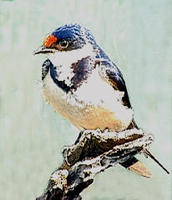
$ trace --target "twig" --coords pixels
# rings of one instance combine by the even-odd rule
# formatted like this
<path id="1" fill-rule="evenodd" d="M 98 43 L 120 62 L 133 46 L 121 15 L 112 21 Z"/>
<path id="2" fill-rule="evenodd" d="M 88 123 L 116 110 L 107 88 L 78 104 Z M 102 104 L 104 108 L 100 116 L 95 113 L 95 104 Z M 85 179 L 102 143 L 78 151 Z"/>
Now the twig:
<path id="1" fill-rule="evenodd" d="M 78 200 L 82 199 L 80 193 L 91 184 L 92 184 L 95 176 L 99 173 L 105 170 L 110 167 L 113 167 L 118 164 L 124 162 L 136 154 L 140 152 L 152 143 L 153 139 L 152 135 L 145 135 L 142 130 L 135 129 L 131 129 L 119 133 L 106 131 L 102 133 L 100 130 L 88 130 L 81 132 L 78 138 L 73 145 L 65 148 L 63 152 L 64 162 L 61 167 L 54 171 L 51 176 L 49 182 L 48 186 L 45 193 L 40 197 L 35 200 Z"/>

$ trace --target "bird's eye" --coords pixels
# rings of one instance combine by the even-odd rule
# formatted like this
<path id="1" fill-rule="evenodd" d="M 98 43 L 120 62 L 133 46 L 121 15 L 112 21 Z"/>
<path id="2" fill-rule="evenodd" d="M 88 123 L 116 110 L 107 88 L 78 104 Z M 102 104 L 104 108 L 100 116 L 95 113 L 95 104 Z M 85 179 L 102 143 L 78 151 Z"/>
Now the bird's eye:
<path id="1" fill-rule="evenodd" d="M 60 44 L 61 48 L 67 48 L 69 44 L 69 42 L 65 40 L 61 40 L 63 41 L 59 41 L 59 46 Z"/>

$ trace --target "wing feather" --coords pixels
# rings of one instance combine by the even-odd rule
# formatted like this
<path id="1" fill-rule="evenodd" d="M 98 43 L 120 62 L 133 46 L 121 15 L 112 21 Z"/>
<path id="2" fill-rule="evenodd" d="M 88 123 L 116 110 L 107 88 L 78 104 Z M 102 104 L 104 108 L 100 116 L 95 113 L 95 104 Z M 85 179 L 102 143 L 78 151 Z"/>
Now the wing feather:
<path id="1" fill-rule="evenodd" d="M 101 75 L 103 75 L 103 79 L 104 79 L 109 82 L 114 89 L 117 90 L 124 92 L 124 95 L 122 99 L 124 105 L 128 107 L 129 108 L 131 108 L 131 106 L 127 90 L 125 82 L 122 74 L 117 66 L 113 63 L 108 60 L 104 60 L 100 62 L 101 72 L 102 72 Z"/>

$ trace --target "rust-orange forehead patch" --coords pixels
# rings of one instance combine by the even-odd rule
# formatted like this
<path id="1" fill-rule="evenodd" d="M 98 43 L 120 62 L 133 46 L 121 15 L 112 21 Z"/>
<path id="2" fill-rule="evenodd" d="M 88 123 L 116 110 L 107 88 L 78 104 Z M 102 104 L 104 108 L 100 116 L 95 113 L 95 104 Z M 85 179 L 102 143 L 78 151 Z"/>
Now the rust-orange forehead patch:
<path id="1" fill-rule="evenodd" d="M 50 35 L 46 37 L 42 44 L 44 47 L 49 47 L 55 42 L 58 40 L 57 37 L 53 36 L 54 35 Z"/>

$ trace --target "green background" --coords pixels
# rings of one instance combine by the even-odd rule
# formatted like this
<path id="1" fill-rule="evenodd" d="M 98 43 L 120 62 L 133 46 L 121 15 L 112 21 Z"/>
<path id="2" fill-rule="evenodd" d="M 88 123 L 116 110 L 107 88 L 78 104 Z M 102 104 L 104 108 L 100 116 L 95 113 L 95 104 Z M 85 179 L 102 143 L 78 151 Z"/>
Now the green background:
<path id="1" fill-rule="evenodd" d="M 69 0 L 13 0 L 9 1 L 0 1 L 0 200 L 32 200 L 43 192 L 50 174 L 62 161 L 61 151 L 64 145 L 72 144 L 77 136 L 78 131 L 74 128 L 64 119 L 54 112 L 50 105 L 46 104 L 42 98 L 40 81 L 41 77 L 41 65 L 44 60 L 41 56 L 33 57 L 33 50 L 39 46 L 48 32 L 66 23 L 80 23 L 91 29 L 100 45 L 118 65 L 122 71 L 126 80 L 132 105 L 134 109 L 136 121 L 146 132 L 154 134 L 155 141 L 150 150 L 170 171 L 171 167 L 171 156 L 172 108 L 171 104 L 172 100 L 172 41 L 171 37 L 172 33 L 172 0 L 166 0 Z M 94 184 L 82 193 L 83 199 L 88 200 L 171 200 L 171 175 L 166 175 L 152 160 L 139 156 L 153 173 L 153 179 L 147 179 L 136 175 L 119 166 L 110 169 L 96 177 Z"/>

